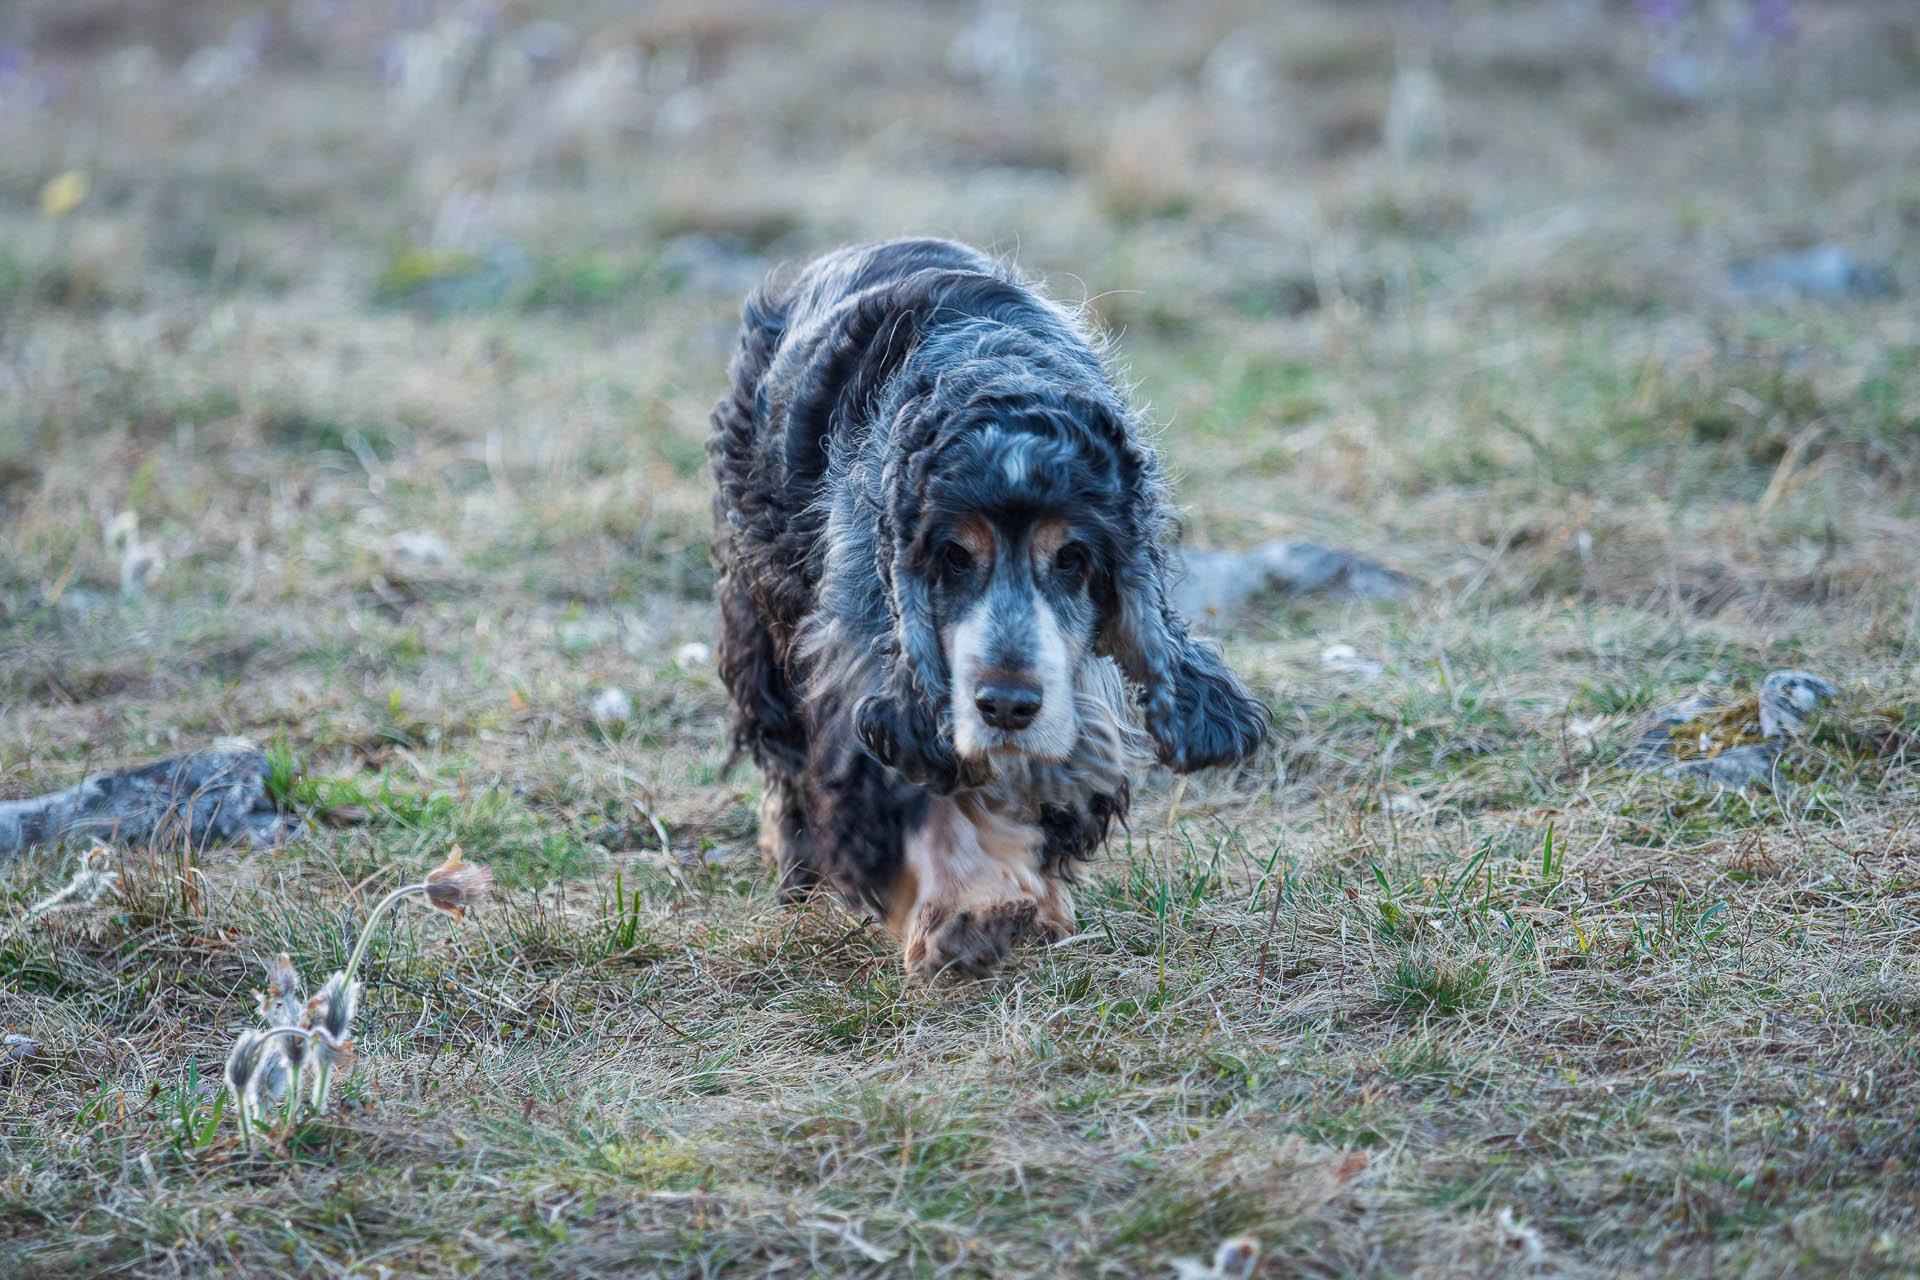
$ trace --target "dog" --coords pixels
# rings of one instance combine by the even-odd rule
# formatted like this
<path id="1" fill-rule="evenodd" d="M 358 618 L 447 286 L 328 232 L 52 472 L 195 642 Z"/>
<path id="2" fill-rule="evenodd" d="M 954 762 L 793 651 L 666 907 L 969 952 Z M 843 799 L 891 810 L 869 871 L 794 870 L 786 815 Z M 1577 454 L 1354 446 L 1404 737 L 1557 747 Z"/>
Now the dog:
<path id="1" fill-rule="evenodd" d="M 721 636 L 716 660 L 733 705 L 731 765 L 749 754 L 764 774 L 760 844 L 789 901 L 821 886 L 876 915 L 900 941 L 910 974 L 983 976 L 1004 961 L 1017 941 L 1070 935 L 1076 878 L 1128 809 L 1131 775 L 1149 756 L 1185 773 L 1250 755 L 1269 735 L 1270 713 L 1168 604 L 1166 542 L 1173 523 L 1167 481 L 1137 417 L 1077 319 L 993 257 L 951 240 L 903 239 L 841 248 L 794 273 L 777 271 L 746 300 L 727 393 L 711 415 Z"/>

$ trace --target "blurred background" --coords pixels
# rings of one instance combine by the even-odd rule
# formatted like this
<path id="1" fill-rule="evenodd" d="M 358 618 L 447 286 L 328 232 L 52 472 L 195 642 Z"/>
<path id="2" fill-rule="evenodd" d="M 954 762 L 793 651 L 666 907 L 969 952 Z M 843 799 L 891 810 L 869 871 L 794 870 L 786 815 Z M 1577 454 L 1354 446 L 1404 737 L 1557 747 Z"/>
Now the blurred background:
<path id="1" fill-rule="evenodd" d="M 306 833 L 287 847 L 123 856 L 112 900 L 29 927 L 22 917 L 70 873 L 58 849 L 0 865 L 0 1273 L 13 1274 L 731 1274 L 1156 1275 L 1244 1230 L 1268 1240 L 1270 1275 L 1889 1274 L 1914 1239 L 1915 739 L 1920 723 L 1920 6 L 1909 0 L 1182 1 L 0 0 L 0 801 L 236 733 L 258 741 Z M 1079 898 L 1087 932 L 991 987 L 906 987 L 892 946 L 845 915 L 780 909 L 755 853 L 757 775 L 725 777 L 705 442 L 744 294 L 776 261 L 901 232 L 955 235 L 1010 256 L 1103 329 L 1175 475 L 1193 549 L 1320 543 L 1409 574 L 1421 588 L 1394 603 L 1270 593 L 1207 623 L 1277 719 L 1271 752 L 1179 783 L 1154 770 Z M 267 957 L 286 948 L 312 976 L 334 967 L 373 894 L 460 845 L 499 876 L 499 902 L 462 927 L 401 926 L 374 950 L 360 1067 L 336 1114 L 250 1160 L 203 1104 Z M 1812 670 L 1842 695 L 1789 750 L 1760 738 L 1756 691 L 1779 668 Z M 1730 743 L 1774 790 L 1669 777 L 1667 764 L 1725 780 Z"/>
<path id="2" fill-rule="evenodd" d="M 1913 563 L 1920 345 L 1901 284 L 1920 280 L 1920 15 L 1910 4 L 1725 0 L 1355 3 L 582 2 L 23 0 L 0 17 L 0 637 L 11 728 L 0 765 L 114 743 L 130 706 L 167 733 L 288 726 L 434 723 L 490 669 L 517 698 L 575 707 L 599 674 L 712 637 L 704 440 L 741 297 L 771 264 L 851 239 L 912 232 L 954 235 L 1008 254 L 1107 329 L 1177 473 L 1197 546 L 1308 538 L 1368 553 L 1480 607 L 1583 604 L 1752 623 L 1816 601 L 1878 598 Z M 690 744 L 711 739 L 714 690 L 682 691 Z M 1282 652 L 1248 659 L 1287 683 Z"/>

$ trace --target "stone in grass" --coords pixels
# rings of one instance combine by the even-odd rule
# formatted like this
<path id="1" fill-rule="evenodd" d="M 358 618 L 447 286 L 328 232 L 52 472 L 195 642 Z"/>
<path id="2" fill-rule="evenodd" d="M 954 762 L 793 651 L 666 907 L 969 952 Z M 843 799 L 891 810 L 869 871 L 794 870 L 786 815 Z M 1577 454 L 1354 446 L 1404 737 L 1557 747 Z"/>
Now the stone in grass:
<path id="1" fill-rule="evenodd" d="M 1652 723 L 1625 753 L 1624 764 L 1675 778 L 1692 778 L 1735 789 L 1770 782 L 1777 760 L 1791 740 L 1802 732 L 1811 713 L 1840 692 L 1833 684 L 1813 673 L 1789 669 L 1769 673 L 1756 696 L 1721 705 L 1696 694 L 1655 711 Z"/>
<path id="2" fill-rule="evenodd" d="M 617 686 L 610 686 L 603 689 L 592 698 L 589 708 L 590 715 L 595 722 L 605 727 L 628 723 L 633 717 L 634 707 L 631 697 L 625 690 Z"/>
<path id="3" fill-rule="evenodd" d="M 297 818 L 280 811 L 267 785 L 272 768 L 265 754 L 245 741 L 227 740 L 210 749 L 164 758 L 144 765 L 92 774 L 71 787 L 43 796 L 0 803 L 0 857 L 38 847 L 89 842 L 152 846 L 185 843 L 196 848 L 237 839 L 257 848 L 274 847 L 300 830 Z"/>
<path id="4" fill-rule="evenodd" d="M 1829 302 L 1859 301 L 1892 296 L 1898 292 L 1897 281 L 1885 266 L 1861 260 L 1842 245 L 1823 244 L 1802 251 L 1777 254 L 1763 259 L 1737 264 L 1729 271 L 1728 281 L 1737 296 L 1779 300 L 1797 296 Z"/>
<path id="5" fill-rule="evenodd" d="M 1307 543 L 1270 541 L 1245 552 L 1175 551 L 1171 604 L 1198 627 L 1228 623 L 1257 597 L 1271 593 L 1292 597 L 1314 594 L 1340 594 L 1363 599 L 1399 599 L 1413 592 L 1415 585 L 1410 577 L 1347 552 Z"/>

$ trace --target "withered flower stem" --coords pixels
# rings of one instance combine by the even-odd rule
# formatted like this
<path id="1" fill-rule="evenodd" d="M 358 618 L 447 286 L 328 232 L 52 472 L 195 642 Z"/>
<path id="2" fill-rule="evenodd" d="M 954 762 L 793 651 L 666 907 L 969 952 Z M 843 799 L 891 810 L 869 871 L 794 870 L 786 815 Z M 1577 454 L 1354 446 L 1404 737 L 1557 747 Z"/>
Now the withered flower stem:
<path id="1" fill-rule="evenodd" d="M 460 848 L 456 845 L 446 861 L 429 874 L 424 881 L 400 886 L 385 896 L 371 911 L 343 971 L 345 981 L 351 983 L 369 946 L 380 918 L 397 903 L 410 896 L 425 895 L 436 908 L 448 911 L 463 919 L 466 908 L 484 900 L 491 888 L 492 874 L 483 866 L 466 862 Z"/>

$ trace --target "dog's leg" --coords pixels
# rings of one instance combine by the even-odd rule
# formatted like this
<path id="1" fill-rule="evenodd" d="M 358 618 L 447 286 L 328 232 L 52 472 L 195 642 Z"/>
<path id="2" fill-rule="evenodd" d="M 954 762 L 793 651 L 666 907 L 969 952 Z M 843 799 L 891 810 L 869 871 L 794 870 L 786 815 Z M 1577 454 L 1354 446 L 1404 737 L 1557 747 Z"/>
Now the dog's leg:
<path id="1" fill-rule="evenodd" d="M 721 583 L 722 627 L 718 666 L 734 705 L 733 736 L 735 754 L 749 752 L 764 774 L 765 788 L 761 802 L 759 848 L 768 864 L 778 875 L 781 900 L 794 901 L 805 895 L 818 881 L 802 805 L 801 778 L 806 768 L 806 732 L 782 645 L 736 572 L 728 571 Z"/>
<path id="2" fill-rule="evenodd" d="M 904 963 L 911 974 L 928 979 L 949 971 L 962 976 L 984 976 L 1004 961 L 1017 942 L 1066 936 L 1072 928 L 1072 900 L 1064 884 L 1042 873 L 1040 866 L 1041 835 L 1038 830 L 942 796 L 931 803 L 924 822 L 905 837 L 902 867 L 888 899 L 888 925 L 904 942 Z"/>
<path id="3" fill-rule="evenodd" d="M 806 767 L 807 738 L 798 698 L 788 667 L 786 636 L 769 625 L 737 570 L 724 571 L 720 587 L 722 624 L 716 664 L 734 705 L 732 732 L 734 756 L 747 752 L 767 776 L 801 777 Z"/>
<path id="4" fill-rule="evenodd" d="M 765 863 L 776 873 L 780 900 L 788 904 L 803 899 L 820 881 L 815 868 L 798 787 L 770 775 L 766 780 L 759 811 L 760 825 L 758 845 Z"/>

